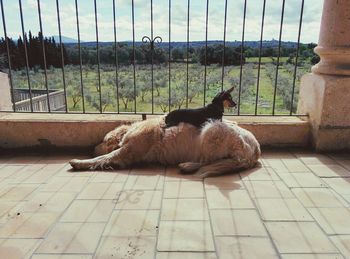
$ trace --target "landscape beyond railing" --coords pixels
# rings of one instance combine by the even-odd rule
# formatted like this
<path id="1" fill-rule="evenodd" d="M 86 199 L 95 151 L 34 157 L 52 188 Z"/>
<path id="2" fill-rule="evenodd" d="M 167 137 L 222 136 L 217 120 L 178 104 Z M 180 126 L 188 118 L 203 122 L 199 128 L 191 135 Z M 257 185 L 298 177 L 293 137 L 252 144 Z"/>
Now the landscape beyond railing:
<path id="1" fill-rule="evenodd" d="M 318 58 L 313 52 L 314 44 L 304 44 L 300 42 L 304 8 L 304 0 L 300 0 L 293 10 L 298 11 L 298 16 L 292 21 L 289 16 L 288 24 L 295 22 L 297 29 L 295 41 L 282 41 L 286 0 L 273 1 L 281 10 L 278 28 L 278 40 L 264 40 L 265 15 L 267 0 L 261 0 L 261 10 L 260 39 L 256 41 L 246 41 L 247 7 L 248 0 L 242 0 L 241 37 L 234 41 L 227 41 L 227 10 L 232 1 L 225 0 L 223 16 L 222 40 L 208 41 L 209 15 L 209 0 L 203 1 L 205 23 L 202 41 L 190 41 L 191 25 L 190 20 L 193 7 L 190 0 L 187 1 L 187 22 L 184 28 L 187 40 L 183 42 L 172 42 L 173 20 L 177 18 L 173 10 L 172 0 L 167 1 L 168 14 L 167 35 L 159 35 L 167 38 L 168 42 L 162 42 L 162 38 L 154 34 L 153 1 L 150 0 L 150 31 L 144 31 L 145 37 L 138 39 L 135 35 L 135 7 L 134 0 L 130 2 L 131 25 L 132 41 L 118 42 L 117 25 L 126 21 L 117 17 L 118 1 L 110 0 L 113 21 L 110 34 L 114 36 L 114 42 L 99 42 L 98 5 L 94 0 L 94 27 L 95 42 L 81 42 L 79 5 L 77 0 L 74 7 L 77 35 L 77 40 L 67 40 L 62 34 L 61 14 L 62 2 L 55 0 L 58 36 L 46 37 L 43 32 L 40 0 L 36 1 L 40 32 L 35 36 L 26 27 L 23 13 L 22 0 L 18 1 L 22 36 L 15 40 L 7 36 L 5 4 L 0 0 L 4 35 L 0 42 L 0 69 L 9 75 L 14 112 L 23 111 L 57 111 L 89 113 L 96 112 L 158 114 L 185 107 L 198 107 L 208 104 L 217 92 L 235 85 L 233 97 L 238 103 L 237 109 L 227 111 L 227 115 L 296 115 L 299 85 L 301 76 L 309 71 L 312 64 L 317 62 Z M 22 88 L 22 97 L 17 96 Z M 28 100 L 17 101 L 23 98 Z"/>

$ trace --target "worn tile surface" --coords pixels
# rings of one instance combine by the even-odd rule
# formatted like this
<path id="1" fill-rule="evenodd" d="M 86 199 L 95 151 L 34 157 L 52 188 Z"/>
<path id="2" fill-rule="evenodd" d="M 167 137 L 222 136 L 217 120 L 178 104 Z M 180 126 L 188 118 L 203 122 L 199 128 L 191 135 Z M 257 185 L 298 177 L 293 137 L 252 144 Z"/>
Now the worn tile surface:
<path id="1" fill-rule="evenodd" d="M 259 167 L 242 172 L 202 180 L 192 175 L 180 175 L 176 167 L 148 166 L 118 171 L 71 172 L 68 162 L 71 158 L 80 156 L 66 155 L 62 156 L 26 155 L 0 158 L 0 258 L 65 259 L 115 258 L 176 259 L 256 258 L 313 259 L 350 258 L 350 154 L 316 154 L 305 150 L 291 151 L 283 150 L 263 152 Z"/>

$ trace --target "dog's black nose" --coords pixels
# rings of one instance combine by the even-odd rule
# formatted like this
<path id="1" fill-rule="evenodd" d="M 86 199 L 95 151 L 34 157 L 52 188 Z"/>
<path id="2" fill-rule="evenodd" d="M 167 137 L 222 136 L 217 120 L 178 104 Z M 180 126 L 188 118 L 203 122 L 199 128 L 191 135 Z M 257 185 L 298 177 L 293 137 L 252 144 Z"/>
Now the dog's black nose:
<path id="1" fill-rule="evenodd" d="M 230 107 L 236 107 L 237 106 L 236 102 L 232 101 L 231 100 Z"/>

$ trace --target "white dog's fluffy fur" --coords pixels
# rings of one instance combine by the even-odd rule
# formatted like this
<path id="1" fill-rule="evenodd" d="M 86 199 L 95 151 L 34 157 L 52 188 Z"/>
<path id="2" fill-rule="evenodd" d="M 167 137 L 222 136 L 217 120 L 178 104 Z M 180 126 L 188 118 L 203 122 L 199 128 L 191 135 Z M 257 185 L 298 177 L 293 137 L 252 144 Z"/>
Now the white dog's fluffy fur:
<path id="1" fill-rule="evenodd" d="M 92 159 L 80 160 L 75 159 L 70 161 L 71 166 L 77 170 L 116 167 L 124 168 L 132 165 L 136 163 L 160 163 L 166 165 L 173 165 L 178 164 L 180 169 L 183 173 L 196 173 L 199 177 L 204 177 L 223 174 L 237 170 L 242 169 L 250 168 L 255 166 L 260 156 L 260 146 L 253 134 L 231 122 L 210 121 L 203 128 L 199 129 L 189 124 L 181 123 L 177 126 L 168 128 L 164 128 L 164 117 L 161 117 L 118 127 L 107 134 L 103 142 L 95 148 L 95 153 L 99 156 Z"/>

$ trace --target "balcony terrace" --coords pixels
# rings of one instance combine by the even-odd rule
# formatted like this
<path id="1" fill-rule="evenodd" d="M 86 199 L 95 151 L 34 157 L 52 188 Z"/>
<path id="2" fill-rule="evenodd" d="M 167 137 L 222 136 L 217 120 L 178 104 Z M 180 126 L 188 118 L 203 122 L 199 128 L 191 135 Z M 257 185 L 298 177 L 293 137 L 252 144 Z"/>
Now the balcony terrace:
<path id="1" fill-rule="evenodd" d="M 79 258 L 158 259 L 199 259 L 254 258 L 311 259 L 350 258 L 350 90 L 350 32 L 350 0 L 324 0 L 320 39 L 316 51 L 322 60 L 301 78 L 299 91 L 296 77 L 304 1 L 300 0 L 300 16 L 295 60 L 288 109 L 279 107 L 278 100 L 282 95 L 278 86 L 282 30 L 285 0 L 281 0 L 282 9 L 277 61 L 272 88 L 273 101 L 259 100 L 260 81 L 263 64 L 261 56 L 266 0 L 263 6 L 259 59 L 253 66 L 259 74 L 253 83 L 254 91 L 252 114 L 244 115 L 244 100 L 239 99 L 238 111 L 228 115 L 225 119 L 233 120 L 254 134 L 262 146 L 262 155 L 259 166 L 253 169 L 217 177 L 202 179 L 180 173 L 177 168 L 149 165 L 114 171 L 71 171 L 68 161 L 73 158 L 90 157 L 92 148 L 102 140 L 105 134 L 119 125 L 146 119 L 163 114 L 156 108 L 153 55 L 155 41 L 152 20 L 151 55 L 151 86 L 148 97 L 152 100 L 146 112 L 135 108 L 142 105 L 140 95 L 136 99 L 137 82 L 143 82 L 135 74 L 135 45 L 130 66 L 133 107 L 130 111 L 123 110 L 118 78 L 120 70 L 129 70 L 119 67 L 115 48 L 116 63 L 111 72 L 116 75 L 115 83 L 118 106 L 114 112 L 107 111 L 102 89 L 108 86 L 101 84 L 100 62 L 94 69 L 98 78 L 95 95 L 84 96 L 84 76 L 89 80 L 89 71 L 83 74 L 80 44 L 78 4 L 75 0 L 79 53 L 78 68 L 69 74 L 64 63 L 62 42 L 58 46 L 62 67 L 52 69 L 52 74 L 62 70 L 62 81 L 49 87 L 50 78 L 45 57 L 45 42 L 42 40 L 44 86 L 36 97 L 27 50 L 24 56 L 26 71 L 16 82 L 21 85 L 28 78 L 28 88 L 21 89 L 28 93 L 27 100 L 18 100 L 14 73 L 22 74 L 11 68 L 11 54 L 7 45 L 8 63 L 6 74 L 0 74 L 0 258 L 9 259 L 75 259 Z M 165 99 L 168 111 L 173 108 L 171 87 L 174 83 L 170 77 L 176 62 L 170 57 L 171 0 L 169 4 L 169 62 L 166 67 L 169 91 Z M 191 72 L 189 61 L 189 19 L 187 25 L 187 57 L 182 60 L 186 72 L 182 74 L 188 96 L 182 100 L 187 107 Z M 244 84 L 243 65 L 241 61 L 234 72 L 239 77 L 237 95 L 240 99 Z M 221 63 L 219 89 L 227 86 L 225 69 L 225 47 Z M 206 61 L 202 72 L 204 88 L 200 95 L 206 105 L 207 67 Z M 99 58 L 99 48 L 96 1 L 94 1 L 97 56 Z M 55 0 L 60 41 L 62 40 L 59 1 Z M 3 1 L 0 0 L 6 45 L 10 43 L 7 37 Z M 240 50 L 242 59 L 247 1 L 245 0 L 242 40 Z M 75 103 L 71 89 L 72 82 L 78 85 Z M 21 0 L 19 1 L 24 39 L 24 30 Z M 41 28 L 40 0 L 37 0 L 38 13 Z M 259 114 L 259 110 L 271 110 L 271 114 Z M 225 10 L 224 41 L 226 36 L 226 14 Z M 189 0 L 187 17 L 191 16 Z M 115 1 L 113 0 L 113 12 L 115 20 Z M 132 13 L 134 16 L 134 1 L 132 1 Z M 208 14 L 209 1 L 205 1 Z M 294 100 L 298 94 L 299 103 Z"/>

